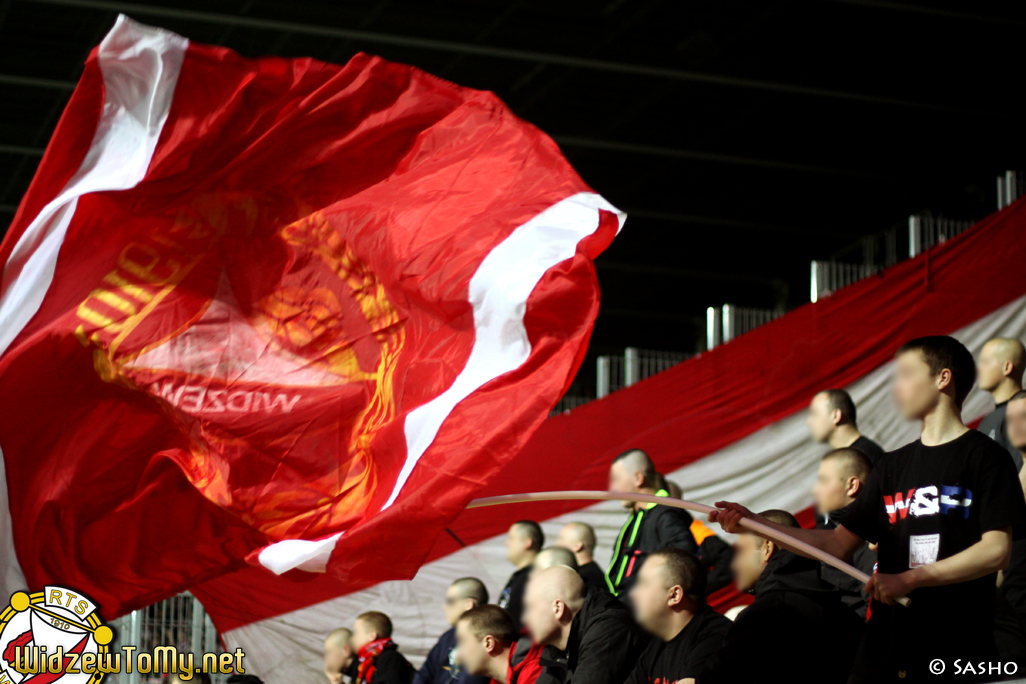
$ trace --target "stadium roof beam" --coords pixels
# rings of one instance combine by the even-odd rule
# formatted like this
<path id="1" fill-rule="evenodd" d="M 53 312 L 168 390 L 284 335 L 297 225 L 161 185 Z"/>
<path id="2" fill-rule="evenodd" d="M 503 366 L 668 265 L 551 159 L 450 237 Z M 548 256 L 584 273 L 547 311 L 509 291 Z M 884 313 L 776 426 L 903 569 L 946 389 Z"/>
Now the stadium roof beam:
<path id="1" fill-rule="evenodd" d="M 979 14 L 919 5 L 913 5 L 885 0 L 820 0 L 837 4 L 847 4 L 885 10 L 927 15 L 959 20 L 974 21 L 1012 26 L 1026 26 L 1026 22 L 1010 18 Z"/>
<path id="2" fill-rule="evenodd" d="M 51 79 L 19 76 L 7 74 L 0 74 L 0 84 L 7 85 L 16 85 L 55 90 L 70 91 L 75 88 L 76 83 L 72 81 L 67 81 Z"/>
<path id="3" fill-rule="evenodd" d="M 345 39 L 359 42 L 389 45 L 593 70 L 795 95 L 863 102 L 873 104 L 986 115 L 987 112 L 942 104 L 921 102 L 862 93 L 857 93 L 756 79 L 629 63 L 461 42 L 310 24 L 246 16 L 106 0 L 22 0 L 29 2 L 199 22 L 204 23 Z"/>
<path id="4" fill-rule="evenodd" d="M 29 147 L 29 146 L 14 145 L 0 144 L 0 154 L 6 154 L 26 156 L 42 156 L 45 151 L 44 148 Z"/>
<path id="5" fill-rule="evenodd" d="M 822 175 L 835 175 L 901 182 L 901 178 L 852 170 L 733 155 L 659 146 L 599 140 L 569 136 L 552 135 L 552 137 L 560 146 L 682 159 L 692 161 L 801 172 Z M 40 156 L 45 152 L 45 148 L 0 144 L 0 153 Z M 7 78 L 0 74 L 0 82 Z M 72 88 L 76 84 L 68 82 Z"/>
<path id="6" fill-rule="evenodd" d="M 783 279 L 774 277 L 745 274 L 665 267 L 643 264 L 645 265 L 604 261 L 600 259 L 595 262 L 596 268 L 600 271 L 609 271 L 644 274 L 674 278 L 765 285 L 787 289 L 787 284 Z"/>
<path id="7" fill-rule="evenodd" d="M 854 170 L 743 156 L 676 148 L 654 145 L 602 140 L 554 134 L 550 136 L 562 147 L 574 147 L 578 148 L 666 157 L 695 161 L 763 168 L 829 175 L 835 175 L 901 182 L 903 178 Z"/>

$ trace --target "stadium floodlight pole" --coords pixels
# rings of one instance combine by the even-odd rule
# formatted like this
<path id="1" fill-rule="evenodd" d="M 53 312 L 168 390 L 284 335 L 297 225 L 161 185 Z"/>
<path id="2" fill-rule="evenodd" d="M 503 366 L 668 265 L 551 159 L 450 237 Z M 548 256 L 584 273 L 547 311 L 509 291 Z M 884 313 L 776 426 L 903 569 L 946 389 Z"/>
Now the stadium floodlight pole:
<path id="1" fill-rule="evenodd" d="M 690 510 L 707 515 L 717 508 L 708 505 L 670 497 L 629 493 L 594 491 L 556 491 L 519 494 L 488 497 L 473 500 L 467 505 L 467 509 L 503 504 L 545 501 L 584 500 L 614 500 L 658 504 Z M 741 518 L 740 524 L 758 535 L 779 543 L 799 550 L 803 553 L 834 567 L 864 583 L 869 582 L 870 576 L 840 559 L 796 538 L 749 518 Z M 902 605 L 908 607 L 911 602 L 906 596 L 897 600 Z"/>

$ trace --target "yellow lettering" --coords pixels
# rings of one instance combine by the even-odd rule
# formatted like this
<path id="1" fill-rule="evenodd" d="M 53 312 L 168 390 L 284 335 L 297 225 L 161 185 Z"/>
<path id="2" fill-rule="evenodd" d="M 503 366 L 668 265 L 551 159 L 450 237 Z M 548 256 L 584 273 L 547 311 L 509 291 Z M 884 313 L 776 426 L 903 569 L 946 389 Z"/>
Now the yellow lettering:
<path id="1" fill-rule="evenodd" d="M 117 271 L 112 271 L 105 276 L 104 280 L 120 289 L 130 296 L 144 304 L 150 302 L 153 298 L 153 294 L 141 286 L 130 282 L 120 276 Z"/>
<path id="2" fill-rule="evenodd" d="M 160 253 L 152 247 L 139 243 L 133 242 L 126 246 L 119 257 L 118 264 L 127 271 L 147 282 L 154 284 L 162 284 L 171 280 L 181 270 L 181 265 L 175 259 L 168 259 L 161 265 L 162 258 Z"/>

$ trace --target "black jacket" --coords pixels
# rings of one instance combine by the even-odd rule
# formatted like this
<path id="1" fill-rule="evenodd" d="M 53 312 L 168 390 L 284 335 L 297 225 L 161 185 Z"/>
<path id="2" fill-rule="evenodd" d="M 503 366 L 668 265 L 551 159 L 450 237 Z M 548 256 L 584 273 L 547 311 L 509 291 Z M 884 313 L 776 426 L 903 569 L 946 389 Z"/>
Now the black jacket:
<path id="1" fill-rule="evenodd" d="M 842 602 L 854 610 L 862 619 L 866 618 L 869 602 L 869 597 L 863 590 L 864 583 L 831 566 L 823 563 L 821 570 L 822 578 L 840 592 Z M 870 549 L 868 543 L 864 543 L 853 555 L 849 563 L 869 575 L 873 574 L 877 559 L 876 553 Z M 835 529 L 843 520 L 843 515 L 847 509 L 840 509 L 824 516 L 817 514 L 816 529 Z"/>
<path id="2" fill-rule="evenodd" d="M 632 513 L 621 531 L 614 549 L 611 563 L 606 574 L 615 593 L 625 602 L 629 602 L 628 593 L 636 578 L 637 573 L 648 554 L 669 547 L 681 548 L 697 555 L 698 548 L 691 530 L 692 517 L 686 510 L 660 505 L 650 505 Z M 666 490 L 660 490 L 657 496 L 667 496 Z"/>
<path id="3" fill-rule="evenodd" d="M 733 578 L 731 573 L 730 564 L 733 557 L 733 547 L 718 536 L 713 534 L 704 538 L 698 548 L 698 557 L 707 571 L 707 585 L 706 592 L 707 596 L 730 584 Z"/>
<path id="4" fill-rule="evenodd" d="M 608 593 L 594 592 L 587 595 L 582 607 L 573 620 L 567 646 L 566 684 L 622 684 L 627 679 L 648 642 L 648 638 L 634 621 L 631 612 L 615 597 Z"/>
<path id="5" fill-rule="evenodd" d="M 578 567 L 578 573 L 583 580 L 589 593 L 597 592 L 604 593 L 609 593 L 609 588 L 606 582 L 605 574 L 594 560 L 587 563 Z"/>
<path id="6" fill-rule="evenodd" d="M 398 651 L 394 645 L 386 648 L 376 657 L 374 673 L 368 684 L 411 684 L 415 673 L 413 666 Z"/>
<path id="7" fill-rule="evenodd" d="M 522 624 L 523 596 L 532 566 L 529 565 L 519 569 L 512 574 L 500 595 L 497 605 L 507 611 L 519 628 Z"/>
<path id="8" fill-rule="evenodd" d="M 756 600 L 740 613 L 728 632 L 726 645 L 715 660 L 710 677 L 701 684 L 739 684 L 780 681 L 781 677 L 791 684 L 844 684 L 848 678 L 864 624 L 856 615 L 841 602 L 838 593 L 821 579 L 819 563 L 778 548 L 752 590 Z"/>

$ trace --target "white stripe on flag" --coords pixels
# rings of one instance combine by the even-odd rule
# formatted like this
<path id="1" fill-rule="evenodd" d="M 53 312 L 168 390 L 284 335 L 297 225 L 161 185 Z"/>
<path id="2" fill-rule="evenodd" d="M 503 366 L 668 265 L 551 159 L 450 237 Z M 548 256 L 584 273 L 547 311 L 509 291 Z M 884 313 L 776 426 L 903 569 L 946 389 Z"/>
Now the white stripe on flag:
<path id="1" fill-rule="evenodd" d="M 129 189 L 137 185 L 145 176 L 170 108 L 176 83 L 188 44 L 186 39 L 167 31 L 138 24 L 121 15 L 98 49 L 98 62 L 103 77 L 104 103 L 94 138 L 81 166 L 59 195 L 46 205 L 21 236 L 4 268 L 5 279 L 14 278 L 0 300 L 0 352 L 1 356 L 39 309 L 53 279 L 59 252 L 79 198 L 88 193 Z M 25 581 L 14 552 L 12 526 L 2 454 L 0 449 L 0 596 L 25 588 Z"/>
<path id="2" fill-rule="evenodd" d="M 393 505 L 420 458 L 434 440 L 443 423 L 459 402 L 490 381 L 521 366 L 528 358 L 531 348 L 523 320 L 528 298 L 548 270 L 574 256 L 579 242 L 598 230 L 601 209 L 616 213 L 621 227 L 626 216 L 595 193 L 581 192 L 560 201 L 517 228 L 485 257 L 470 281 L 468 297 L 474 312 L 475 340 L 466 364 L 447 391 L 409 413 L 404 424 L 408 456 L 383 509 Z M 321 540 L 286 540 L 266 546 L 259 554 L 259 563 L 278 574 L 297 568 L 310 571 L 324 571 L 340 533 Z"/>

